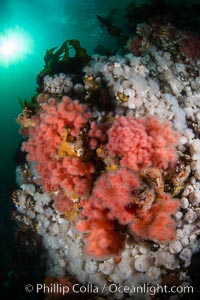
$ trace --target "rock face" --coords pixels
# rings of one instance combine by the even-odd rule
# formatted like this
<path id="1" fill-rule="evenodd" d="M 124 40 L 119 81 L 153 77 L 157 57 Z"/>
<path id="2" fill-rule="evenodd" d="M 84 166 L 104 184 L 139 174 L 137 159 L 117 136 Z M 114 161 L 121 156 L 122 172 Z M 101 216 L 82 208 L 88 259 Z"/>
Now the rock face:
<path id="1" fill-rule="evenodd" d="M 68 273 L 75 276 L 81 284 L 92 283 L 102 289 L 105 297 L 109 295 L 110 299 L 124 299 L 124 292 L 116 291 L 112 293 L 109 289 L 109 285 L 137 286 L 148 282 L 152 285 L 161 284 L 166 274 L 174 273 L 183 286 L 189 283 L 188 270 L 193 254 L 199 250 L 200 182 L 200 141 L 199 137 L 200 119 L 199 115 L 200 97 L 199 87 L 200 77 L 199 71 L 200 61 L 197 56 L 187 57 L 188 51 L 182 51 L 181 45 L 183 32 L 169 24 L 160 26 L 160 30 L 156 31 L 154 23 L 148 25 L 144 23 L 137 26 L 137 33 L 141 41 L 137 55 L 130 52 L 125 55 L 105 56 L 95 55 L 83 69 L 81 78 L 75 74 L 56 74 L 44 77 L 42 93 L 37 97 L 38 108 L 20 117 L 21 133 L 28 138 L 22 148 L 28 152 L 26 163 L 17 168 L 17 180 L 20 186 L 13 198 L 18 213 L 16 217 L 32 228 L 42 237 L 47 253 L 47 274 L 57 277 L 65 277 Z M 174 30 L 177 40 L 168 39 L 163 42 L 163 31 L 169 38 Z M 128 295 L 132 296 L 130 289 Z"/>

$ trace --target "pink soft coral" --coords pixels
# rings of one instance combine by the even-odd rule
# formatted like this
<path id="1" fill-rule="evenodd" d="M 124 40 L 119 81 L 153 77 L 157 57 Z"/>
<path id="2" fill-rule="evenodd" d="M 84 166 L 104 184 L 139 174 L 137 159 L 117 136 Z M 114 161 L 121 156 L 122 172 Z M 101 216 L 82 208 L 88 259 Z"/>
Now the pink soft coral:
<path id="1" fill-rule="evenodd" d="M 97 259 L 104 259 L 111 255 L 118 254 L 122 249 L 124 242 L 123 238 L 116 229 L 115 223 L 109 220 L 106 216 L 106 210 L 100 208 L 96 208 L 94 202 L 90 201 L 84 204 L 84 209 L 82 213 L 82 217 L 86 217 L 86 220 L 80 220 L 77 224 L 77 229 L 80 231 L 85 233 L 84 237 L 87 241 L 85 249 L 85 252 L 87 255 L 95 257 Z"/>
<path id="2" fill-rule="evenodd" d="M 107 148 L 111 157 L 119 157 L 121 166 L 129 167 L 131 169 L 137 171 L 141 168 L 146 167 L 154 166 L 160 169 L 166 169 L 170 163 L 175 162 L 176 156 L 175 148 L 179 134 L 172 129 L 170 122 L 160 122 L 158 118 L 154 116 L 150 116 L 145 119 L 128 116 L 116 116 L 115 120 L 112 126 L 108 131 L 108 141 Z"/>
<path id="3" fill-rule="evenodd" d="M 109 255 L 116 254 L 122 249 L 123 243 L 123 237 L 115 230 L 115 220 L 118 220 L 122 224 L 128 224 L 132 218 L 132 214 L 127 211 L 125 207 L 132 201 L 131 194 L 132 191 L 139 186 L 138 178 L 130 171 L 125 168 L 124 168 L 101 175 L 96 182 L 91 197 L 86 201 L 82 201 L 83 210 L 81 216 L 87 219 L 80 220 L 77 225 L 78 231 L 87 232 L 85 237 L 87 242 L 85 250 L 86 254 L 91 255 L 97 258 L 104 258 Z"/>
<path id="4" fill-rule="evenodd" d="M 94 202 L 96 207 L 100 208 L 102 207 L 107 209 L 107 218 L 112 220 L 117 219 L 119 223 L 124 225 L 129 223 L 132 218 L 132 214 L 125 208 L 133 202 L 132 192 L 137 188 L 138 188 L 140 184 L 138 179 L 133 172 L 125 168 L 121 168 L 118 170 L 109 172 L 104 174 L 100 176 L 96 182 L 91 195 L 90 201 Z"/>
<path id="5" fill-rule="evenodd" d="M 61 191 L 56 195 L 54 197 L 54 205 L 55 209 L 63 213 L 70 211 L 74 210 L 73 209 L 74 204 L 72 200 L 71 202 L 71 199 L 64 194 L 65 193 Z"/>
<path id="6" fill-rule="evenodd" d="M 121 225 L 128 225 L 133 235 L 137 237 L 162 243 L 171 241 L 174 237 L 175 229 L 175 223 L 172 216 L 179 207 L 179 201 L 171 199 L 170 195 L 164 193 L 162 189 L 163 185 L 159 183 L 155 185 L 155 177 L 157 173 L 159 181 L 161 178 L 159 171 L 144 169 L 141 179 L 130 170 L 126 168 L 121 168 L 118 170 L 109 172 L 101 175 L 96 182 L 89 200 L 82 202 L 83 209 L 81 215 L 83 219 L 79 221 L 77 227 L 80 231 L 87 232 L 86 239 L 86 253 L 94 256 L 98 258 L 120 251 L 122 244 L 119 243 L 119 239 L 116 235 L 114 224 L 116 222 Z M 142 181 L 142 178 L 152 173 L 154 174 L 148 184 Z"/>
<path id="7" fill-rule="evenodd" d="M 69 198 L 77 197 L 85 195 L 89 192 L 91 185 L 91 175 L 94 171 L 93 165 L 89 162 L 84 162 L 80 156 L 74 152 L 72 143 L 80 133 L 81 129 L 87 124 L 90 114 L 87 110 L 86 106 L 81 104 L 77 100 L 71 101 L 68 97 L 64 97 L 60 103 L 56 104 L 56 101 L 52 98 L 42 105 L 42 107 L 38 114 L 32 117 L 34 125 L 28 129 L 29 140 L 23 143 L 22 149 L 27 152 L 27 160 L 36 163 L 36 169 L 39 176 L 38 183 L 42 185 L 44 191 L 49 192 L 61 191 L 63 193 Z M 70 134 L 71 143 L 66 141 L 68 135 Z"/>
<path id="8" fill-rule="evenodd" d="M 172 217 L 175 213 L 179 207 L 179 201 L 171 199 L 170 195 L 164 193 L 157 198 L 156 198 L 154 202 L 149 210 L 136 209 L 134 213 L 134 217 L 130 224 L 130 228 L 133 233 L 136 237 L 152 240 L 160 243 L 165 242 L 169 242 L 175 238 L 175 223 Z"/>

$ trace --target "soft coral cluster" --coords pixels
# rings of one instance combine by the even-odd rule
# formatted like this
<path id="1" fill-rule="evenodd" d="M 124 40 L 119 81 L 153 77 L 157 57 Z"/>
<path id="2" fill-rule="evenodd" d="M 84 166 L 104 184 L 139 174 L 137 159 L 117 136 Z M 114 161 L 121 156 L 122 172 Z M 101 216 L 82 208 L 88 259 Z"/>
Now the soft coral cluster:
<path id="1" fill-rule="evenodd" d="M 107 218 L 112 219 L 110 220 L 117 219 L 121 225 L 125 225 L 129 223 L 132 219 L 131 215 L 126 207 L 129 207 L 133 202 L 132 194 L 135 189 L 139 188 L 140 184 L 139 179 L 135 175 L 135 174 L 126 168 L 121 168 L 115 171 L 111 171 L 100 176 L 96 182 L 90 199 L 98 208 L 104 207 L 103 208 L 107 209 Z"/>
<path id="2" fill-rule="evenodd" d="M 87 241 L 85 249 L 85 253 L 95 258 L 100 260 L 104 259 L 109 256 L 119 253 L 122 249 L 124 241 L 123 236 L 118 233 L 115 223 L 107 218 L 106 215 L 107 210 L 102 207 L 98 207 L 97 203 L 93 202 L 94 201 L 83 200 L 81 204 L 84 208 L 81 214 L 84 219 L 78 221 L 77 225 L 77 229 L 84 233 L 84 237 Z"/>
<path id="3" fill-rule="evenodd" d="M 135 118 L 131 116 L 116 116 L 116 117 L 112 126 L 108 131 L 108 142 L 107 147 L 109 155 L 120 159 L 120 165 L 130 168 L 132 170 L 137 171 L 142 168 L 153 166 L 162 169 L 166 169 L 169 165 L 171 163 L 175 162 L 176 158 L 175 146 L 176 146 L 179 134 L 172 129 L 170 122 L 160 122 L 158 118 L 154 116 L 150 116 L 145 119 L 139 118 Z"/>
<path id="4" fill-rule="evenodd" d="M 142 171 L 142 177 L 137 176 L 130 170 L 124 167 L 115 171 L 111 171 L 102 175 L 97 179 L 90 198 L 82 203 L 83 209 L 81 215 L 84 218 L 78 222 L 77 227 L 80 231 L 87 232 L 86 239 L 86 253 L 97 258 L 119 252 L 121 250 L 123 239 L 121 239 L 121 244 L 114 230 L 116 222 L 121 225 L 129 225 L 130 230 L 135 237 L 147 239 L 157 242 L 168 242 L 174 239 L 175 225 L 172 215 L 175 213 L 179 206 L 179 201 L 171 199 L 170 195 L 164 193 L 162 189 L 162 184 L 154 188 L 150 181 L 148 184 L 142 181 L 145 176 L 144 174 L 148 175 L 152 173 L 157 174 L 160 180 L 159 172 L 157 169 L 153 171 L 148 169 Z M 152 177 L 153 185 L 156 178 Z"/>
<path id="5" fill-rule="evenodd" d="M 67 152 L 62 152 L 62 155 L 58 155 L 61 153 L 60 149 L 63 144 L 63 137 L 67 138 L 66 131 L 68 131 L 70 135 L 70 140 L 73 142 L 80 134 L 81 129 L 86 125 L 90 116 L 86 106 L 81 104 L 77 101 L 71 101 L 69 97 L 65 97 L 57 104 L 55 100 L 51 98 L 47 102 L 42 104 L 41 110 L 35 115 L 32 118 L 34 126 L 28 128 L 28 141 L 23 143 L 22 149 L 27 152 L 27 160 L 36 163 L 36 169 L 40 179 L 38 181 L 46 192 L 60 192 L 70 198 L 77 197 L 87 194 L 90 189 L 91 177 L 95 167 L 89 162 L 85 162 L 75 151 Z M 70 147 L 70 142 L 68 143 L 65 139 L 64 143 Z M 70 154 L 74 152 L 74 156 Z"/>
<path id="6" fill-rule="evenodd" d="M 86 253 L 94 256 L 98 258 L 102 255 L 113 254 L 114 249 L 118 253 L 121 246 L 118 241 L 114 232 L 111 234 L 110 230 L 116 223 L 120 226 L 127 225 L 131 233 L 137 238 L 148 239 L 157 242 L 168 242 L 174 239 L 175 233 L 175 223 L 172 216 L 177 210 L 179 206 L 179 201 L 171 199 L 169 194 L 164 193 L 164 186 L 162 176 L 162 171 L 175 163 L 177 158 L 175 148 L 178 140 L 179 134 L 171 128 L 171 122 L 161 122 L 156 116 L 150 116 L 145 119 L 128 116 L 116 116 L 113 123 L 107 131 L 107 138 L 108 142 L 103 144 L 107 151 L 108 158 L 112 160 L 117 169 L 113 171 L 107 167 L 108 171 L 97 178 L 90 196 L 87 203 L 85 201 L 81 215 L 84 219 L 80 220 L 77 226 L 80 231 L 87 231 L 86 240 Z M 97 247 L 100 243 L 99 239 L 105 239 L 106 234 L 109 241 L 112 239 L 113 250 L 109 250 L 110 243 L 104 243 Z M 97 234 L 100 224 L 102 229 L 102 236 Z M 96 131 L 97 127 L 93 126 Z M 99 135 L 102 133 L 98 131 Z"/>
<path id="7" fill-rule="evenodd" d="M 117 220 L 122 224 L 127 224 L 131 221 L 132 215 L 124 208 L 132 201 L 131 196 L 131 191 L 139 186 L 139 182 L 136 176 L 130 171 L 123 167 L 122 169 L 103 174 L 98 178 L 95 184 L 91 195 L 89 199 L 81 202 L 82 209 L 81 215 L 83 219 L 78 222 L 77 229 L 83 232 L 88 232 L 85 236 L 87 242 L 85 250 L 86 254 L 101 259 L 112 254 L 117 254 L 122 249 L 123 243 L 123 238 L 116 230 L 114 221 Z"/>
<path id="8" fill-rule="evenodd" d="M 159 243 L 168 242 L 175 238 L 175 223 L 172 217 L 175 213 L 179 207 L 179 201 L 171 198 L 169 194 L 164 193 L 157 198 L 156 198 L 154 202 L 149 210 L 135 209 L 134 216 L 130 224 L 130 228 L 133 233 L 136 237 L 151 240 Z"/>
<path id="9" fill-rule="evenodd" d="M 86 253 L 99 259 L 118 253 L 122 249 L 125 237 L 124 228 L 128 228 L 135 237 L 152 240 L 158 242 L 166 242 L 174 239 L 174 221 L 172 217 L 178 207 L 178 201 L 171 199 L 170 195 L 164 193 L 164 187 L 162 179 L 162 171 L 169 167 L 171 163 L 175 163 L 176 157 L 175 147 L 177 143 L 178 133 L 173 131 L 170 122 L 160 122 L 156 116 L 150 116 L 145 119 L 128 116 L 116 116 L 112 124 L 107 121 L 100 123 L 93 120 L 90 124 L 91 113 L 87 111 L 87 107 L 76 100 L 72 101 L 67 97 L 63 97 L 62 101 L 50 98 L 40 103 L 40 109 L 31 119 L 30 125 L 26 130 L 28 140 L 23 143 L 22 149 L 28 152 L 27 161 L 34 162 L 38 174 L 37 183 L 41 184 L 45 192 L 53 193 L 54 199 L 54 207 L 68 216 L 76 216 L 82 206 L 79 220 L 76 228 L 83 233 L 86 240 Z M 102 160 L 100 171 L 105 173 L 93 176 L 95 169 L 91 160 Z M 89 155 L 84 155 L 87 147 Z"/>

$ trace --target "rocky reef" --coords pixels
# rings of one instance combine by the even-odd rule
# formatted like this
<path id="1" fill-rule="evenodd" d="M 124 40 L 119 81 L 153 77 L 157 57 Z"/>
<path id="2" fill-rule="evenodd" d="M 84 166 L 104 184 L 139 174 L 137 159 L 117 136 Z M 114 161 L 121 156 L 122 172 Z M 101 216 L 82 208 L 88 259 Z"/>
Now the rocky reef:
<path id="1" fill-rule="evenodd" d="M 38 94 L 29 102 L 24 103 L 23 112 L 17 119 L 21 127 L 20 132 L 23 136 L 22 151 L 26 151 L 26 162 L 17 167 L 16 174 L 19 187 L 13 196 L 17 211 L 15 218 L 26 224 L 41 236 L 47 253 L 46 274 L 54 278 L 56 282 L 72 287 L 75 281 L 82 285 L 92 284 L 98 288 L 91 292 L 107 299 L 149 299 L 151 293 L 143 288 L 142 293 L 135 293 L 134 288 L 148 285 L 152 287 L 167 286 L 168 291 L 181 297 L 187 292 L 186 287 L 191 286 L 191 278 L 188 272 L 193 254 L 199 251 L 200 217 L 200 73 L 200 39 L 198 33 L 180 30 L 178 25 L 156 19 L 136 24 L 134 34 L 130 34 L 118 53 L 109 56 L 97 54 L 89 57 L 79 43 L 72 41 L 77 55 L 71 59 L 65 55 L 64 66 L 59 73 L 55 67 L 56 58 L 61 68 L 60 54 L 67 53 L 63 45 L 55 54 L 53 49 L 46 53 L 46 68 L 38 75 Z M 72 67 L 77 59 L 79 63 L 79 69 Z M 49 71 L 53 60 L 54 69 Z M 171 286 L 176 287 L 172 292 Z"/>

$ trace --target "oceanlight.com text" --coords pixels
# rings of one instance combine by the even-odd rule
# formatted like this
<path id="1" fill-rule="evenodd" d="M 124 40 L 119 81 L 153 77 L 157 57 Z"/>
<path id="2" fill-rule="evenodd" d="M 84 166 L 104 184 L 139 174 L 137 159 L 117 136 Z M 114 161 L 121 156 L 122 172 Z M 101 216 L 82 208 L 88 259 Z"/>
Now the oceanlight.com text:
<path id="1" fill-rule="evenodd" d="M 53 294 L 57 294 L 64 295 L 73 293 L 78 294 L 78 293 L 82 294 L 87 293 L 100 294 L 104 294 L 104 292 L 108 292 L 112 294 L 117 293 L 121 293 L 121 294 L 125 293 L 130 295 L 139 294 L 145 294 L 154 295 L 158 293 L 169 294 L 191 294 L 195 292 L 193 286 L 176 286 L 158 285 L 160 284 L 155 285 L 145 284 L 137 286 L 131 285 L 130 286 L 126 285 L 114 284 L 115 283 L 109 284 L 105 284 L 101 287 L 91 284 L 82 285 L 77 283 L 69 287 L 58 283 L 53 283 L 48 285 L 44 284 L 36 284 L 35 288 L 32 284 L 27 284 L 25 287 L 25 291 L 28 293 L 34 292 L 38 293 Z"/>

